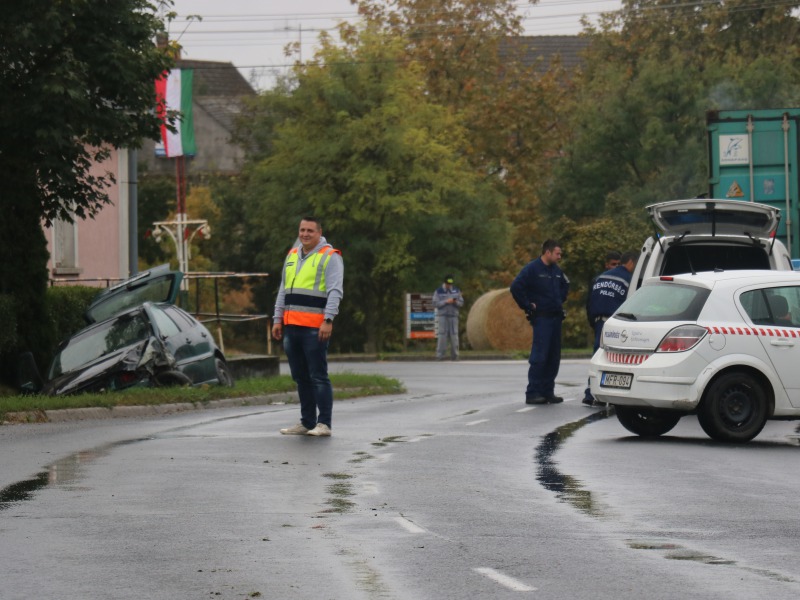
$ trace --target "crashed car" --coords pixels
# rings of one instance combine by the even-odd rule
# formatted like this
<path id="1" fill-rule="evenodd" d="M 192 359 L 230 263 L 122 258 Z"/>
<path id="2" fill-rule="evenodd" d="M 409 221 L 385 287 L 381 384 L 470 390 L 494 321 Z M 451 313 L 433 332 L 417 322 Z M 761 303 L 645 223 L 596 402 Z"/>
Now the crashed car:
<path id="1" fill-rule="evenodd" d="M 170 271 L 166 264 L 102 291 L 94 300 L 87 311 L 86 318 L 91 324 L 63 341 L 58 347 L 43 381 L 34 374 L 23 380 L 22 391 L 54 395 L 119 390 L 137 386 L 195 385 L 210 383 L 233 386 L 233 379 L 224 355 L 205 326 L 173 303 L 178 293 L 183 276 L 180 272 Z"/>
<path id="2" fill-rule="evenodd" d="M 700 426 L 711 439 L 736 443 L 747 442 L 759 434 L 768 420 L 800 420 L 800 273 L 794 271 L 734 270 L 663 276 L 646 279 L 643 286 L 628 298 L 605 324 L 600 348 L 591 359 L 590 374 L 591 392 L 596 399 L 614 406 L 616 415 L 622 426 L 640 436 L 655 437 L 668 433 L 685 415 L 697 415 Z"/>

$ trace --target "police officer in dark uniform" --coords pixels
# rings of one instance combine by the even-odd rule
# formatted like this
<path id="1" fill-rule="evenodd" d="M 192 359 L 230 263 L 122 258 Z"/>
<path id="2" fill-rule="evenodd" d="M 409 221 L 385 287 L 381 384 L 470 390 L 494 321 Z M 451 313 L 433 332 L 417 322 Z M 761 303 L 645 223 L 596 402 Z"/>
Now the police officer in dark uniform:
<path id="1" fill-rule="evenodd" d="M 638 258 L 638 254 L 634 252 L 624 252 L 621 257 L 619 265 L 601 274 L 593 280 L 587 303 L 587 316 L 594 331 L 594 343 L 593 352 L 597 351 L 600 345 L 602 331 L 604 324 L 627 298 L 630 283 Z M 588 386 L 582 403 L 591 407 L 594 403 L 594 399 Z"/>
<path id="2" fill-rule="evenodd" d="M 562 250 L 559 242 L 550 238 L 543 243 L 541 256 L 527 264 L 520 272 L 509 287 L 515 302 L 525 311 L 533 329 L 533 341 L 529 359 L 528 384 L 526 391 L 526 404 L 542 404 L 563 402 L 563 398 L 555 395 L 554 390 L 556 377 L 560 366 L 561 346 L 561 331 L 564 315 L 563 304 L 566 300 L 569 288 L 569 281 L 557 263 L 561 260 Z"/>

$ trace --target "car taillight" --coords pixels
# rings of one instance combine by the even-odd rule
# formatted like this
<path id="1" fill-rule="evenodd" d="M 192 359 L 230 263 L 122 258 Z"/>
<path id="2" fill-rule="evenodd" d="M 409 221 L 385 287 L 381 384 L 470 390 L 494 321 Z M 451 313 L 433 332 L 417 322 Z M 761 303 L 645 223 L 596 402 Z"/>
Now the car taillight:
<path id="1" fill-rule="evenodd" d="M 117 377 L 118 384 L 120 387 L 129 385 L 136 382 L 138 378 L 137 374 L 134 372 L 127 372 L 127 371 L 119 374 Z"/>
<path id="2" fill-rule="evenodd" d="M 694 325 L 683 325 L 675 328 L 668 333 L 662 340 L 656 350 L 656 352 L 681 352 L 686 351 L 692 348 L 703 339 L 707 332 L 707 329 Z"/>

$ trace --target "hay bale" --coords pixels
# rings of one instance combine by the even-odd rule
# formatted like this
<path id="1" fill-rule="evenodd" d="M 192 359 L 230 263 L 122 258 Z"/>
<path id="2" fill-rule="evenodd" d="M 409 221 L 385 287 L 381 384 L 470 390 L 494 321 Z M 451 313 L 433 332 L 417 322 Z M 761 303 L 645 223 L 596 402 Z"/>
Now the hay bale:
<path id="1" fill-rule="evenodd" d="M 466 324 L 466 334 L 471 347 L 476 350 L 529 350 L 532 342 L 532 329 L 525 317 L 524 313 L 517 305 L 508 289 L 501 289 L 488 292 L 477 299 L 470 310 Z"/>

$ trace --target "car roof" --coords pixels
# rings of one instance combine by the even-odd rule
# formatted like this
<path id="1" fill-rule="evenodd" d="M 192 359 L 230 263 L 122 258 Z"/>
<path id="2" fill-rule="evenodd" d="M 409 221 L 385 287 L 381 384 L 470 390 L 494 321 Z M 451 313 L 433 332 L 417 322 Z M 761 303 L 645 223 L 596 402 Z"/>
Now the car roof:
<path id="1" fill-rule="evenodd" d="M 711 271 L 652 277 L 644 281 L 642 285 L 651 285 L 666 281 L 682 284 L 703 287 L 711 289 L 720 285 L 732 286 L 751 285 L 766 285 L 775 284 L 800 285 L 800 272 L 786 270 L 782 271 L 762 270 L 731 270 L 727 271 Z"/>
<path id="2" fill-rule="evenodd" d="M 780 210 L 775 207 L 758 203 L 734 200 L 714 199 L 687 199 L 663 202 L 647 206 L 646 208 L 656 226 L 666 235 L 734 235 L 752 237 L 769 237 L 776 231 L 780 220 Z"/>

